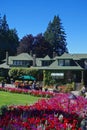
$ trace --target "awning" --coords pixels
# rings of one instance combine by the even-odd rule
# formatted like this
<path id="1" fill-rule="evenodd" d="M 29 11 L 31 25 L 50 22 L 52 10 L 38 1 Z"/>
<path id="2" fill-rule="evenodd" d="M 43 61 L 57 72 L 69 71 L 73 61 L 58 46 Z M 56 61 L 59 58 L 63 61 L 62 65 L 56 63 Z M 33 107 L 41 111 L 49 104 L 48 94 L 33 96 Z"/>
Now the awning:
<path id="1" fill-rule="evenodd" d="M 19 77 L 19 79 L 26 80 L 35 80 L 37 79 L 30 75 L 23 75 Z"/>

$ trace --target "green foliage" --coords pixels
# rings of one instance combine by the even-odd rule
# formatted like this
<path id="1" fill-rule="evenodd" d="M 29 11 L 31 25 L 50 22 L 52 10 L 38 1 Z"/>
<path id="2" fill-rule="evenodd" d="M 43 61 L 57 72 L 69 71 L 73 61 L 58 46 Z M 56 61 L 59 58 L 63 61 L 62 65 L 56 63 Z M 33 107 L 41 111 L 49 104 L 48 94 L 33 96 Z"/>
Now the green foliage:
<path id="1" fill-rule="evenodd" d="M 34 39 L 34 37 L 30 34 L 31 35 L 24 36 L 20 41 L 19 47 L 17 49 L 17 54 L 24 53 L 22 52 L 30 53 L 32 50 L 32 43 Z"/>
<path id="2" fill-rule="evenodd" d="M 59 55 L 64 54 L 62 53 L 67 52 L 67 49 L 66 44 L 67 46 L 66 39 L 66 35 L 62 26 L 61 21 L 59 17 L 60 16 L 54 16 L 54 18 L 52 22 L 49 22 L 48 27 L 45 33 L 44 34 L 45 39 L 50 43 L 53 48 L 53 51 L 57 53 Z"/>
<path id="3" fill-rule="evenodd" d="M 19 70 L 18 72 L 19 68 L 11 68 L 8 73 L 10 77 L 16 78 L 19 74 L 18 75 Z"/>
<path id="4" fill-rule="evenodd" d="M 55 79 L 51 79 L 50 81 L 50 85 L 52 85 L 56 84 L 56 83 Z"/>
<path id="5" fill-rule="evenodd" d="M 5 15 L 1 18 L 0 19 L 0 60 L 3 60 L 4 59 L 6 55 L 6 51 L 10 52 L 9 53 L 9 55 L 15 55 L 16 53 L 17 48 L 19 44 L 19 40 L 16 29 L 9 29 L 9 26 L 6 19 L 6 15 Z"/>
<path id="6" fill-rule="evenodd" d="M 52 54 L 52 50 L 51 52 L 52 48 L 49 43 L 50 42 L 47 42 L 42 34 L 38 34 L 38 35 L 34 37 L 31 35 L 24 36 L 21 40 L 18 48 L 17 51 L 18 54 L 25 52 L 29 53 L 33 52 L 32 53 L 31 55 L 36 54 L 36 56 L 40 58 L 41 56 L 41 58 L 46 56 L 47 55 L 51 56 Z"/>
<path id="7" fill-rule="evenodd" d="M 44 85 L 48 85 L 49 86 L 55 84 L 56 81 L 53 79 L 52 78 L 51 74 L 52 72 L 48 70 L 44 70 L 43 73 L 43 79 Z"/>
<path id="8" fill-rule="evenodd" d="M 7 111 L 7 107 L 8 109 L 7 105 L 2 105 L 0 109 L 0 115 L 4 115 Z"/>
<path id="9" fill-rule="evenodd" d="M 9 72 L 9 76 L 14 78 L 14 79 L 22 75 L 31 75 L 35 77 L 37 77 L 39 70 L 35 69 L 27 68 L 16 68 L 18 67 L 14 68 L 14 67 L 10 69 Z"/>
<path id="10" fill-rule="evenodd" d="M 74 82 L 66 84 L 63 90 L 65 92 L 70 92 L 74 90 Z"/>
<path id="11" fill-rule="evenodd" d="M 2 80 L 6 79 L 4 77 L 0 77 L 0 82 L 2 82 Z"/>
<path id="12" fill-rule="evenodd" d="M 40 34 L 38 35 L 34 38 L 35 43 L 34 41 L 33 49 L 33 53 L 36 54 L 37 57 L 46 57 L 44 56 L 49 55 L 51 58 L 52 54 L 52 48 L 48 41 L 47 42 L 42 34 Z"/>
<path id="13" fill-rule="evenodd" d="M 7 21 L 6 16 L 5 14 L 1 20 L 0 28 L 1 30 L 6 32 L 7 30 L 8 32 L 9 28 Z"/>
<path id="14" fill-rule="evenodd" d="M 6 69 L 0 68 L 0 82 L 3 78 L 6 79 L 7 79 L 8 75 L 8 71 L 10 70 Z"/>

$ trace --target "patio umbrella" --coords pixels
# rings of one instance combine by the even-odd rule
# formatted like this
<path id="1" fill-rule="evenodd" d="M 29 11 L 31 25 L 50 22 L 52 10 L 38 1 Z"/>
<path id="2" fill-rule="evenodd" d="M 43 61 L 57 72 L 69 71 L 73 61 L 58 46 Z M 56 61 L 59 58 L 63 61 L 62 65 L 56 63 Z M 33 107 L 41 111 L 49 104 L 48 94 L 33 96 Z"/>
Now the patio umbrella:
<path id="1" fill-rule="evenodd" d="M 37 79 L 30 75 L 22 75 L 24 76 L 20 76 L 19 79 L 26 80 L 35 80 Z"/>

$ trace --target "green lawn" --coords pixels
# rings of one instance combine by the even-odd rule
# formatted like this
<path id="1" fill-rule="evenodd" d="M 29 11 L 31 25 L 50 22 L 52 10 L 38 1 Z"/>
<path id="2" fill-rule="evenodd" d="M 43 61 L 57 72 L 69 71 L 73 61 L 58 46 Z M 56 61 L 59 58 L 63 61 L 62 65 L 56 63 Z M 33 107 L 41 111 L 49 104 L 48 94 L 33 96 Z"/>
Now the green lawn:
<path id="1" fill-rule="evenodd" d="M 30 95 L 22 94 L 18 94 L 6 92 L 0 91 L 0 107 L 3 105 L 21 105 L 32 104 L 36 102 L 37 101 L 39 101 L 37 100 L 41 98 L 39 97 L 35 97 Z"/>

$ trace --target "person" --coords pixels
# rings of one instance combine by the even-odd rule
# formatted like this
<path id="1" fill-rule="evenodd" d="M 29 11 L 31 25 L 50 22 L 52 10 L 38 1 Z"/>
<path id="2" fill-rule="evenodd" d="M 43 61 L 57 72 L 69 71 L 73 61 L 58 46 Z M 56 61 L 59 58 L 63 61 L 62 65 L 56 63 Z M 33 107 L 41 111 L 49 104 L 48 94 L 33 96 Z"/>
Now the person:
<path id="1" fill-rule="evenodd" d="M 87 130 L 87 115 L 81 122 L 81 130 Z"/>
<path id="2" fill-rule="evenodd" d="M 2 87 L 6 86 L 5 85 L 5 82 L 3 80 L 2 82 Z"/>
<path id="3" fill-rule="evenodd" d="M 85 92 L 85 97 L 87 100 L 87 92 Z"/>
<path id="4" fill-rule="evenodd" d="M 64 118 L 62 114 L 60 114 L 58 118 L 60 122 L 63 122 L 63 118 Z"/>
<path id="5" fill-rule="evenodd" d="M 32 89 L 36 89 L 36 81 L 34 81 L 32 85 Z"/>
<path id="6" fill-rule="evenodd" d="M 84 95 L 86 91 L 85 87 L 84 85 L 81 89 L 82 96 L 83 95 Z"/>

